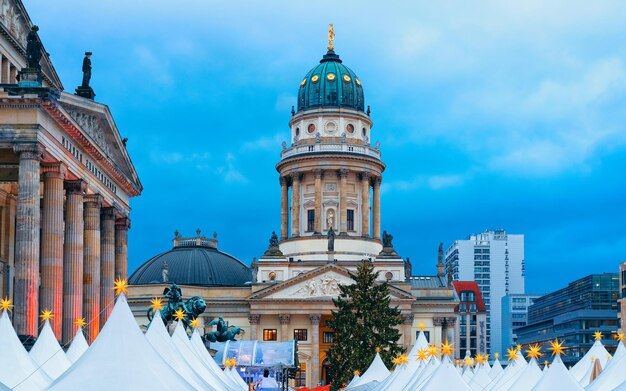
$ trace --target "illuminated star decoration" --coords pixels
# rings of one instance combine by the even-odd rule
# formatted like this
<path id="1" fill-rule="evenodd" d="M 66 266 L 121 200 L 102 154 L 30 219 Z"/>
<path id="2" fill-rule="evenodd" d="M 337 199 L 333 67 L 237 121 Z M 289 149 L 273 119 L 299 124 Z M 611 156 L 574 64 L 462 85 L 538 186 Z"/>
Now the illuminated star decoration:
<path id="1" fill-rule="evenodd" d="M 451 356 L 453 348 L 452 349 L 453 344 L 448 343 L 448 340 L 446 340 L 444 344 L 443 342 L 441 345 L 441 354 L 442 356 L 446 355 Z"/>
<path id="2" fill-rule="evenodd" d="M 590 357 L 590 361 L 593 362 L 595 361 L 595 357 L 593 355 Z"/>
<path id="3" fill-rule="evenodd" d="M 517 344 L 516 346 L 516 350 L 519 351 L 523 350 L 522 349 L 522 345 L 521 344 Z"/>
<path id="4" fill-rule="evenodd" d="M 486 360 L 487 360 L 487 356 L 486 355 L 484 356 L 481 354 L 477 354 L 475 359 L 478 364 L 485 364 Z"/>
<path id="5" fill-rule="evenodd" d="M 118 277 L 114 282 L 114 285 L 113 289 L 115 290 L 115 295 L 118 296 L 123 293 L 126 294 L 128 286 L 127 281 L 126 279 L 122 279 Z"/>
<path id="6" fill-rule="evenodd" d="M 511 348 L 507 350 L 507 358 L 509 361 L 513 361 L 517 359 L 517 349 L 515 348 Z"/>
<path id="7" fill-rule="evenodd" d="M 404 354 L 400 354 L 396 359 L 396 365 L 400 365 L 407 364 L 409 360 L 408 361 L 408 356 Z"/>
<path id="8" fill-rule="evenodd" d="M 495 352 L 494 355 L 495 359 L 498 359 L 500 354 L 498 353 L 500 352 Z"/>
<path id="9" fill-rule="evenodd" d="M 602 340 L 603 336 L 600 330 L 594 332 L 594 340 Z"/>
<path id="10" fill-rule="evenodd" d="M 425 349 L 418 349 L 416 356 L 417 356 L 418 360 L 426 360 L 428 357 L 428 351 Z"/>
<path id="11" fill-rule="evenodd" d="M 552 355 L 560 354 L 564 354 L 564 351 L 565 347 L 563 347 L 563 345 L 564 341 L 559 342 L 557 337 L 555 341 L 551 341 L 550 344 L 551 345 L 548 349 L 552 351 Z"/>
<path id="12" fill-rule="evenodd" d="M 420 322 L 418 326 L 418 328 L 422 331 L 424 331 L 425 327 L 425 326 L 424 322 Z"/>
<path id="13" fill-rule="evenodd" d="M 464 365 L 468 367 L 472 366 L 473 361 L 471 357 L 467 357 L 465 360 Z"/>
<path id="14" fill-rule="evenodd" d="M 620 332 L 618 333 L 617 334 L 617 340 L 622 341 L 624 340 L 624 334 Z"/>
<path id="15" fill-rule="evenodd" d="M 51 310 L 45 309 L 41 311 L 41 313 L 40 317 L 42 322 L 44 322 L 47 320 L 51 320 L 54 316 Z"/>
<path id="16" fill-rule="evenodd" d="M 538 344 L 533 344 L 535 345 L 529 345 L 527 351 L 526 349 L 527 355 L 527 357 L 530 358 L 538 359 L 544 355 L 540 352 L 541 348 L 542 347 Z"/>
<path id="17" fill-rule="evenodd" d="M 194 328 L 198 328 L 200 326 L 200 322 L 198 318 L 194 318 L 192 321 L 191 319 L 190 326 Z"/>
<path id="18" fill-rule="evenodd" d="M 427 349 L 429 357 L 438 357 L 438 351 L 437 346 L 433 345 L 429 345 Z"/>
<path id="19" fill-rule="evenodd" d="M 7 297 L 6 297 L 0 300 L 0 309 L 6 311 L 12 311 L 12 309 L 14 306 L 12 304 L 12 300 Z"/>
<path id="20" fill-rule="evenodd" d="M 544 363 L 545 366 L 549 366 L 549 364 L 548 360 L 545 360 Z"/>
<path id="21" fill-rule="evenodd" d="M 358 376 L 360 375 L 360 371 L 358 370 L 354 370 L 353 374 L 355 375 L 353 376 Z"/>
<path id="22" fill-rule="evenodd" d="M 77 318 L 74 323 L 77 327 L 84 327 L 86 325 L 86 321 L 84 317 L 82 318 Z"/>
<path id="23" fill-rule="evenodd" d="M 375 349 L 376 353 L 380 353 L 381 350 L 380 347 L 376 347 Z"/>
<path id="24" fill-rule="evenodd" d="M 174 320 L 180 321 L 186 318 L 187 316 L 183 310 L 182 309 L 181 307 L 174 312 L 173 317 L 176 319 Z"/>
<path id="25" fill-rule="evenodd" d="M 162 298 L 153 298 L 152 300 L 151 298 L 150 307 L 155 311 L 164 309 L 163 308 Z"/>

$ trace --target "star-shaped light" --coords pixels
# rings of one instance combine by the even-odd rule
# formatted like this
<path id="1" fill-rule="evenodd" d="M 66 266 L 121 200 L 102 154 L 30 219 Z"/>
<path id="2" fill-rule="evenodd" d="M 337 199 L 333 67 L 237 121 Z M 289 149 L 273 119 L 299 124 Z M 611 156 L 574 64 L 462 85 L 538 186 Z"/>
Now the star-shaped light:
<path id="1" fill-rule="evenodd" d="M 552 345 L 548 349 L 552 351 L 552 355 L 560 354 L 564 354 L 564 351 L 565 347 L 563 347 L 563 345 L 564 341 L 559 342 L 557 337 L 554 341 L 550 341 L 550 345 Z"/>
<path id="2" fill-rule="evenodd" d="M 191 327 L 196 328 L 198 328 L 200 326 L 200 322 L 198 318 L 194 318 L 190 323 Z"/>
<path id="3" fill-rule="evenodd" d="M 594 340 L 602 340 L 603 336 L 600 330 L 594 332 Z"/>
<path id="4" fill-rule="evenodd" d="M 472 358 L 471 357 L 467 357 L 466 359 L 465 357 L 464 364 L 466 366 L 472 366 L 473 362 Z"/>
<path id="5" fill-rule="evenodd" d="M 507 350 L 507 358 L 509 361 L 513 361 L 517 359 L 517 349 L 515 348 L 511 348 Z"/>
<path id="6" fill-rule="evenodd" d="M 394 364 L 396 365 L 400 365 L 407 364 L 409 360 L 407 355 L 402 354 L 393 359 L 395 360 Z"/>
<path id="7" fill-rule="evenodd" d="M 438 350 L 437 346 L 433 345 L 429 345 L 427 349 L 428 355 L 431 357 L 438 357 Z"/>
<path id="8" fill-rule="evenodd" d="M 590 357 L 590 361 L 593 362 L 595 361 L 595 357 L 593 355 Z"/>
<path id="9" fill-rule="evenodd" d="M 164 309 L 163 308 L 162 298 L 153 298 L 152 300 L 151 298 L 150 307 L 155 311 L 160 310 Z"/>
<path id="10" fill-rule="evenodd" d="M 84 327 L 86 325 L 86 321 L 84 317 L 82 318 L 77 318 L 74 323 L 77 327 Z"/>
<path id="11" fill-rule="evenodd" d="M 622 341 L 624 340 L 624 334 L 620 332 L 618 332 L 617 335 L 617 340 Z"/>
<path id="12" fill-rule="evenodd" d="M 360 371 L 358 370 L 354 370 L 353 374 L 355 375 L 353 376 L 358 376 L 360 375 Z"/>
<path id="13" fill-rule="evenodd" d="M 0 309 L 6 311 L 12 311 L 12 307 L 13 309 L 14 305 L 12 305 L 12 300 L 7 297 L 6 297 L 0 300 Z"/>
<path id="14" fill-rule="evenodd" d="M 521 344 L 517 344 L 516 346 L 516 350 L 519 351 L 523 350 L 522 349 L 522 345 Z"/>
<path id="15" fill-rule="evenodd" d="M 422 331 L 424 331 L 425 327 L 426 327 L 424 323 L 425 322 L 421 322 L 418 324 L 418 328 Z"/>
<path id="16" fill-rule="evenodd" d="M 416 355 L 418 360 L 426 360 L 428 357 L 428 351 L 425 349 L 418 349 L 417 353 Z"/>
<path id="17" fill-rule="evenodd" d="M 115 290 L 115 295 L 118 296 L 123 293 L 126 294 L 127 292 L 128 284 L 126 279 L 122 279 L 119 277 L 114 281 L 114 285 L 113 289 Z"/>
<path id="18" fill-rule="evenodd" d="M 173 317 L 176 319 L 174 320 L 180 321 L 186 318 L 187 316 L 181 307 L 174 312 Z"/>
<path id="19" fill-rule="evenodd" d="M 529 345 L 527 350 L 526 350 L 528 359 L 529 358 L 533 358 L 538 359 L 544 355 L 540 352 L 541 348 L 541 347 L 538 343 L 533 345 Z"/>
<path id="20" fill-rule="evenodd" d="M 453 344 L 448 343 L 448 340 L 446 340 L 444 344 L 443 342 L 441 345 L 441 354 L 442 356 L 446 355 L 451 356 L 453 348 L 452 349 Z"/>
<path id="21" fill-rule="evenodd" d="M 477 354 L 475 359 L 478 364 L 485 364 L 485 363 L 487 359 L 486 354 L 485 356 L 481 354 Z"/>
<path id="22" fill-rule="evenodd" d="M 545 360 L 544 363 L 545 366 L 548 366 L 549 364 L 548 360 Z"/>
<path id="23" fill-rule="evenodd" d="M 51 320 L 54 316 L 51 310 L 47 309 L 45 309 L 41 311 L 41 313 L 40 317 L 42 322 L 44 322 L 47 320 Z"/>
<path id="24" fill-rule="evenodd" d="M 498 359 L 500 355 L 499 352 L 495 352 L 494 355 L 495 359 Z"/>
<path id="25" fill-rule="evenodd" d="M 376 353 L 380 353 L 381 350 L 380 347 L 376 347 L 375 349 Z"/>

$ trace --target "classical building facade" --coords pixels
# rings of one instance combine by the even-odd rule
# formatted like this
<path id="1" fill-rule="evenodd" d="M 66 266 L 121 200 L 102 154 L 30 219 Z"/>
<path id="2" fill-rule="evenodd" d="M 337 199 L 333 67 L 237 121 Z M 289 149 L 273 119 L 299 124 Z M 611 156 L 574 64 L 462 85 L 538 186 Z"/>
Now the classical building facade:
<path id="1" fill-rule="evenodd" d="M 205 323 L 219 316 L 244 329 L 243 339 L 273 341 L 298 340 L 300 368 L 298 385 L 313 386 L 326 380 L 326 352 L 333 341 L 333 330 L 326 325 L 334 307 L 332 299 L 339 294 L 339 285 L 353 283 L 350 274 L 362 260 L 372 261 L 381 281 L 390 282 L 391 303 L 402 311 L 401 342 L 407 348 L 415 342 L 420 326 L 429 333 L 431 344 L 447 339 L 454 342 L 456 320 L 453 288 L 444 275 L 444 266 L 440 259 L 437 276 L 412 276 L 410 262 L 399 256 L 393 248 L 392 236 L 381 230 L 381 182 L 385 167 L 378 144 L 371 144 L 373 122 L 365 105 L 362 81 L 346 66 L 334 51 L 331 39 L 326 55 L 300 80 L 297 109 L 292 110 L 289 144 L 283 143 L 281 158 L 276 167 L 281 191 L 279 233 L 272 236 L 268 250 L 244 272 L 241 262 L 218 250 L 216 240 L 199 235 L 194 238 L 175 237 L 173 249 L 146 262 L 130 278 L 129 301 L 141 325 L 146 323 L 146 311 L 152 297 L 161 296 L 170 281 L 179 284 L 185 297 L 200 295 L 206 300 L 207 308 L 200 320 Z M 204 275 L 198 280 L 197 273 Z"/>
<path id="2" fill-rule="evenodd" d="M 84 316 L 88 323 L 89 337 L 94 338 L 107 317 L 114 299 L 112 285 L 115 276 L 125 277 L 127 273 L 127 235 L 129 227 L 130 198 L 140 195 L 142 187 L 108 106 L 93 100 L 94 95 L 89 83 L 91 72 L 89 56 L 85 56 L 83 82 L 75 95 L 65 91 L 29 17 L 20 0 L 0 0 L 0 15 L 0 295 L 12 298 L 14 303 L 13 323 L 18 334 L 25 338 L 38 336 L 39 312 L 44 309 L 53 310 L 52 328 L 59 339 L 69 342 L 75 331 L 74 321 Z"/>

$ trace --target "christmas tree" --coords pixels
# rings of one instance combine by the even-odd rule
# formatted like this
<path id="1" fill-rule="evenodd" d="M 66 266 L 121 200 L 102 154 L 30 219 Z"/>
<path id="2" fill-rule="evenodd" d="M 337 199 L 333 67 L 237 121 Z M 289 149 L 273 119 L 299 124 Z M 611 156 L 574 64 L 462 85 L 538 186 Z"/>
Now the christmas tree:
<path id="1" fill-rule="evenodd" d="M 333 318 L 328 321 L 328 326 L 335 331 L 333 344 L 327 353 L 329 364 L 329 376 L 332 382 L 332 389 L 336 390 L 348 383 L 356 369 L 364 374 L 378 350 L 386 365 L 390 367 L 392 358 L 403 352 L 403 348 L 397 344 L 401 334 L 396 327 L 401 323 L 399 308 L 390 306 L 389 287 L 387 282 L 377 282 L 378 273 L 374 271 L 372 263 L 364 260 L 357 268 L 356 274 L 350 274 L 355 283 L 351 285 L 340 285 L 340 295 L 333 300 L 336 310 L 332 311 Z"/>

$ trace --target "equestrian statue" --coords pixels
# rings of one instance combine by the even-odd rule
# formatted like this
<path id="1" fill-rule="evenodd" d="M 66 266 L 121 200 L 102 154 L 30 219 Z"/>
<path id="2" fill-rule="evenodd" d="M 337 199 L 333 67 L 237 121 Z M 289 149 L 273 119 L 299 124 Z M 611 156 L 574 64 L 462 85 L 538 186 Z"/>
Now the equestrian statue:
<path id="1" fill-rule="evenodd" d="M 174 320 L 174 314 L 177 310 L 182 309 L 186 316 L 182 320 L 185 330 L 190 329 L 190 324 L 192 320 L 196 318 L 206 310 L 206 301 L 200 296 L 194 296 L 190 298 L 185 302 L 183 299 L 181 289 L 173 282 L 170 286 L 165 288 L 163 294 L 168 301 L 167 305 L 160 311 L 163 322 L 167 325 L 170 322 Z M 148 309 L 147 316 L 149 321 L 152 322 L 154 313 L 154 309 L 152 307 Z"/>

